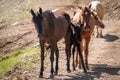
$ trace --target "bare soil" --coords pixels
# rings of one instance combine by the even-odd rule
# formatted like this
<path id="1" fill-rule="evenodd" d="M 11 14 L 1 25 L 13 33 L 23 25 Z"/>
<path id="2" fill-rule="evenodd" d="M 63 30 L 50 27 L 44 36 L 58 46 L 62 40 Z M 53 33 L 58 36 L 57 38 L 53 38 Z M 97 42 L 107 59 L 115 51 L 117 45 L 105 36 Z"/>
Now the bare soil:
<path id="1" fill-rule="evenodd" d="M 89 63 L 90 69 L 87 74 L 84 74 L 82 69 L 78 69 L 75 71 L 70 72 L 72 73 L 67 73 L 66 68 L 66 56 L 64 50 L 64 45 L 63 40 L 60 41 L 59 52 L 60 50 L 59 67 L 59 71 L 58 75 L 51 79 L 50 77 L 49 79 L 50 71 L 50 62 L 49 60 L 45 60 L 45 65 L 44 78 L 40 79 L 38 78 L 39 72 L 40 62 L 39 60 L 35 62 L 29 63 L 27 63 L 16 68 L 6 74 L 2 79 L 3 80 L 48 80 L 46 79 L 55 80 L 99 80 L 120 80 L 120 61 L 119 57 L 120 51 L 120 14 L 120 1 L 118 0 L 101 0 L 101 1 L 103 4 L 104 5 L 106 14 L 103 22 L 105 23 L 105 29 L 103 29 L 103 38 L 97 38 L 94 36 L 93 35 L 89 46 Z M 0 32 L 0 55 L 7 55 L 19 49 L 24 49 L 33 46 L 38 43 L 37 33 L 36 32 L 33 24 L 30 19 L 26 20 L 20 20 L 13 23 L 4 27 L 0 28 L 2 29 Z M 64 3 L 64 7 L 68 8 L 67 12 L 72 15 L 74 7 L 69 5 L 70 6 L 66 5 L 65 7 L 65 2 Z M 24 70 L 25 65 L 31 66 L 31 65 L 35 67 L 34 69 L 30 70 Z M 90 1 L 87 0 L 85 1 L 81 1 L 80 0 L 81 4 L 86 4 Z M 46 6 L 45 9 L 49 9 L 49 6 Z M 11 73 L 14 76 L 16 77 L 11 77 Z M 52 2 L 48 4 L 53 4 L 53 2 Z M 67 1 L 66 1 L 67 4 L 69 2 Z M 57 7 L 52 6 L 55 8 Z M 76 1 L 78 0 L 73 0 Z"/>

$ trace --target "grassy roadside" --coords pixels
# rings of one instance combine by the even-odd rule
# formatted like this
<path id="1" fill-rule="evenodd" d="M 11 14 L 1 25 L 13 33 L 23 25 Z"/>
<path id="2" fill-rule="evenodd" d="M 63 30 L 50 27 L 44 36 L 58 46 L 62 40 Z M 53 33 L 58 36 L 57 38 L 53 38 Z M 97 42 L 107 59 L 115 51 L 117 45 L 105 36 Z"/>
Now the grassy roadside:
<path id="1" fill-rule="evenodd" d="M 8 56 L 0 56 L 0 78 L 1 78 L 9 71 L 15 68 L 20 65 L 30 62 L 35 61 L 39 59 L 39 54 L 38 54 L 40 49 L 38 48 L 40 47 L 34 47 L 24 50 L 20 50 L 16 51 L 10 55 Z M 26 66 L 26 69 L 32 69 L 28 66 Z"/>

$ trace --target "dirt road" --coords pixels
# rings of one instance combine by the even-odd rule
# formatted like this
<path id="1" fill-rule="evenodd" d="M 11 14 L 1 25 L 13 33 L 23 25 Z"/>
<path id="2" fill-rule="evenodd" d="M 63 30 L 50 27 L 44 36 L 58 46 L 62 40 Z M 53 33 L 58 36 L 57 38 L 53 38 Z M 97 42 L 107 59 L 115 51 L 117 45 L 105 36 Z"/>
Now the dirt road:
<path id="1" fill-rule="evenodd" d="M 59 66 L 59 71 L 58 75 L 51 79 L 50 77 L 49 79 L 50 71 L 50 62 L 47 58 L 47 60 L 45 60 L 45 65 L 44 78 L 40 79 L 38 78 L 39 72 L 40 61 L 39 60 L 35 62 L 29 63 L 27 63 L 16 68 L 17 69 L 12 70 L 13 73 L 11 73 L 14 77 L 8 74 L 3 77 L 2 80 L 43 80 L 48 80 L 46 79 L 53 80 L 120 80 L 120 39 L 120 21 L 119 19 L 115 19 L 114 20 L 113 15 L 110 16 L 112 16 L 111 20 L 110 18 L 105 18 L 104 21 L 106 27 L 105 28 L 103 31 L 103 38 L 95 38 L 93 35 L 92 37 L 89 48 L 89 61 L 90 71 L 89 69 L 87 74 L 83 74 L 83 70 L 78 69 L 75 71 L 70 72 L 72 73 L 67 73 L 66 68 L 66 56 L 64 50 L 64 46 L 63 41 L 62 41 L 58 43 L 62 45 L 59 46 L 60 51 Z M 24 21 L 23 20 L 19 22 L 14 22 L 16 23 L 9 25 L 12 27 L 6 27 L 6 29 L 3 29 L 3 31 L 0 35 L 1 42 L 0 43 L 2 47 L 0 47 L 0 52 L 3 53 L 3 52 L 7 54 L 18 49 L 22 49 L 26 47 L 29 47 L 38 42 L 38 40 L 36 32 L 33 26 L 34 26 L 31 22 L 30 20 Z M 27 66 L 34 66 L 34 69 L 28 70 L 24 70 L 24 66 Z M 116 16 L 118 15 L 117 12 L 118 9 L 117 8 L 115 17 Z M 113 9 L 109 6 L 106 6 L 107 9 L 108 7 L 111 9 Z M 11 35 L 13 35 L 12 39 L 11 36 Z M 8 36 L 8 32 L 10 33 Z M 2 54 L 0 55 L 4 55 L 6 54 Z M 108 15 L 104 16 L 107 17 Z M 110 12 L 109 9 L 108 12 Z M 10 47 L 13 46 L 12 48 Z M 118 1 L 120 0 L 116 0 Z M 71 68 L 72 70 L 72 67 Z"/>
<path id="2" fill-rule="evenodd" d="M 106 27 L 103 31 L 103 38 L 95 38 L 93 35 L 92 37 L 89 48 L 89 63 L 90 69 L 87 74 L 84 74 L 82 70 L 77 69 L 76 71 L 72 71 L 71 73 L 67 73 L 66 68 L 66 59 L 64 49 L 64 45 L 62 41 L 59 43 L 63 46 L 59 46 L 60 51 L 59 66 L 59 74 L 52 79 L 57 80 L 119 80 L 120 78 L 120 61 L 119 57 L 120 51 L 120 33 L 120 21 L 105 20 L 104 22 L 106 26 Z M 39 70 L 39 60 L 36 62 L 28 63 L 24 65 L 17 68 L 12 74 L 17 77 L 13 80 L 38 80 Z M 45 60 L 45 65 L 44 78 L 42 78 L 42 80 L 51 79 L 49 78 L 50 72 L 50 62 L 49 60 Z M 26 71 L 22 68 L 26 65 L 33 66 L 35 66 L 35 68 L 31 70 L 27 71 Z M 11 79 L 10 76 L 6 75 L 4 78 L 4 80 L 9 80 Z M 71 68 L 72 70 L 72 67 Z"/>

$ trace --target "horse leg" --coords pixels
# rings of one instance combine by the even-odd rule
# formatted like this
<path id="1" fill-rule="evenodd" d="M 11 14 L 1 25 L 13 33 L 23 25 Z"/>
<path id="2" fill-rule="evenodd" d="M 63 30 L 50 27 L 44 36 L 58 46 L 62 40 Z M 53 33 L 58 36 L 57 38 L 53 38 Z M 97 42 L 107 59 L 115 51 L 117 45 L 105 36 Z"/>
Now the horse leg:
<path id="1" fill-rule="evenodd" d="M 51 48 L 51 52 L 50 56 L 51 68 L 51 77 L 53 77 L 54 69 L 53 68 L 54 56 L 54 45 L 52 43 Z"/>
<path id="2" fill-rule="evenodd" d="M 41 50 L 41 66 L 40 71 L 39 78 L 43 77 L 44 65 L 44 41 L 40 40 L 39 39 Z"/>
<path id="3" fill-rule="evenodd" d="M 70 72 L 71 72 L 70 67 L 70 57 L 71 55 L 68 47 L 66 45 L 65 53 L 66 51 L 67 61 L 67 71 Z"/>
<path id="4" fill-rule="evenodd" d="M 81 68 L 81 62 L 79 58 L 78 50 L 77 48 L 76 57 L 76 68 L 78 64 L 79 68 L 80 70 Z"/>
<path id="5" fill-rule="evenodd" d="M 84 44 L 83 43 L 85 42 L 84 38 L 80 44 L 80 49 L 82 54 L 84 54 L 82 52 L 84 52 Z M 77 57 L 79 57 L 78 53 L 78 49 L 77 52 L 77 56 L 76 56 L 78 61 L 77 62 L 78 66 L 79 64 L 79 69 L 81 69 L 81 59 Z M 83 60 L 84 60 L 84 59 L 83 58 Z"/>
<path id="6" fill-rule="evenodd" d="M 73 55 L 73 70 L 77 70 L 75 68 L 74 58 L 75 50 L 75 45 L 73 45 L 72 53 Z"/>
<path id="7" fill-rule="evenodd" d="M 88 62 L 88 56 L 89 50 L 88 52 L 89 44 L 91 37 L 87 37 L 89 38 L 86 38 L 85 44 L 86 46 L 85 51 L 84 55 L 85 53 L 85 64 L 87 69 L 89 69 Z"/>
<path id="8" fill-rule="evenodd" d="M 71 55 L 70 44 L 70 37 L 71 35 L 69 31 L 68 31 L 65 37 L 65 49 L 67 60 L 67 71 L 70 72 L 71 72 L 70 67 L 70 59 Z"/>
<path id="9" fill-rule="evenodd" d="M 87 71 L 84 64 L 83 56 L 81 50 L 80 45 L 81 44 L 77 43 L 77 47 L 79 55 L 80 61 L 81 61 L 84 72 L 88 72 Z"/>
<path id="10" fill-rule="evenodd" d="M 103 37 L 102 30 L 101 28 L 100 30 L 100 38 L 102 38 Z"/>
<path id="11" fill-rule="evenodd" d="M 97 33 L 96 37 L 98 38 L 99 36 L 99 29 L 97 25 L 96 27 Z"/>
<path id="12" fill-rule="evenodd" d="M 59 74 L 58 73 L 58 68 L 59 70 L 58 64 L 59 56 L 59 52 L 57 44 L 56 43 L 56 48 L 55 52 L 56 50 L 55 56 L 56 54 L 56 64 L 55 71 L 55 75 Z"/>

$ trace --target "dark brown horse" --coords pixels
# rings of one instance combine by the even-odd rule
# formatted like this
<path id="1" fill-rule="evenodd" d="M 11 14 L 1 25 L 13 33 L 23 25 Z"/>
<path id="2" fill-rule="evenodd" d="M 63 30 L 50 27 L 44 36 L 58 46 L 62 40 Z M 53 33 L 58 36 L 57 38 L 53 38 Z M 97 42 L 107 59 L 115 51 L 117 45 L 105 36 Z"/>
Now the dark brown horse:
<path id="1" fill-rule="evenodd" d="M 51 46 L 50 50 L 51 49 L 50 59 L 51 63 L 51 76 L 55 75 L 54 74 L 53 64 L 54 58 L 54 53 L 55 51 L 56 59 L 55 74 L 58 74 L 58 66 L 59 52 L 57 44 L 57 42 L 63 38 L 64 36 L 65 40 L 65 47 L 66 45 L 65 49 L 67 57 L 67 68 L 68 72 L 70 70 L 69 66 L 70 58 L 69 60 L 70 46 L 70 33 L 69 29 L 71 25 L 70 21 L 70 17 L 67 13 L 63 12 L 61 12 L 58 10 L 53 10 L 55 11 L 49 10 L 48 10 L 44 12 L 43 13 L 41 8 L 39 8 L 39 10 L 36 14 L 31 8 L 31 11 L 30 11 L 33 17 L 32 19 L 34 24 L 35 24 L 36 29 L 38 33 L 39 40 L 41 51 L 41 64 L 40 73 L 39 77 L 43 77 L 44 65 L 44 51 L 45 43 L 47 43 Z"/>
<path id="2" fill-rule="evenodd" d="M 80 48 L 80 44 L 82 40 L 82 35 L 81 37 L 82 29 L 82 25 L 83 27 L 82 23 L 81 25 L 74 23 L 70 23 L 72 24 L 71 29 L 71 33 L 70 42 L 71 40 L 70 44 L 70 48 L 72 48 L 73 57 L 71 58 L 73 58 L 73 62 L 72 67 L 73 65 L 73 70 L 77 70 L 75 68 L 74 62 L 75 48 L 77 48 L 79 55 L 79 56 L 81 60 L 82 65 L 84 72 L 88 72 L 87 71 L 85 67 L 83 59 L 82 52 Z M 72 47 L 73 45 L 73 49 Z M 71 55 L 71 54 L 70 53 L 70 55 Z"/>
<path id="3" fill-rule="evenodd" d="M 90 11 L 90 6 L 87 7 L 79 7 L 79 9 L 75 14 L 73 17 L 73 21 L 76 22 L 76 23 L 81 25 L 82 24 L 83 25 L 82 29 L 82 33 L 79 33 L 82 35 L 82 39 L 80 45 L 82 47 L 80 47 L 82 51 L 84 54 L 85 65 L 88 70 L 88 55 L 89 51 L 88 53 L 89 44 L 91 37 L 91 35 L 94 29 L 95 23 L 98 23 L 100 27 L 104 27 L 104 25 L 99 18 Z M 80 59 L 78 61 L 78 52 L 76 55 L 76 64 L 77 66 L 78 62 L 81 67 L 81 63 L 79 62 L 81 62 Z"/>

